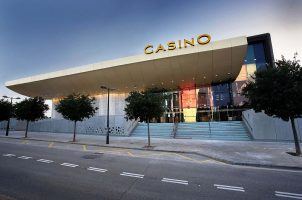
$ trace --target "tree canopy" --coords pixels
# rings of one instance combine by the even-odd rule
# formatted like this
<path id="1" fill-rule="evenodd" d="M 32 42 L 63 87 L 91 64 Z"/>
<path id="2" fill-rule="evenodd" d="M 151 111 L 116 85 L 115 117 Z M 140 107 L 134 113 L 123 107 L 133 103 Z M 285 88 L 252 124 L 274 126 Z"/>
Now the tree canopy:
<path id="1" fill-rule="evenodd" d="M 156 88 L 151 88 L 141 92 L 136 91 L 130 92 L 130 93 L 128 97 L 126 99 L 126 106 L 125 110 L 126 114 L 129 119 L 140 119 L 140 121 L 144 121 L 146 122 L 151 119 L 154 118 L 160 118 L 165 110 L 165 104 L 164 102 L 166 97 L 164 93 L 165 91 L 164 89 Z"/>
<path id="2" fill-rule="evenodd" d="M 22 120 L 31 121 L 35 121 L 46 118 L 45 117 L 45 113 L 49 108 L 47 104 L 45 104 L 45 100 L 43 98 L 39 97 L 34 97 L 36 98 L 28 98 L 23 100 L 23 101 L 16 103 L 15 108 L 15 114 L 17 119 Z"/>
<path id="3" fill-rule="evenodd" d="M 282 56 L 281 60 L 276 61 L 275 67 L 270 67 L 266 70 L 256 71 L 253 80 L 249 81 L 246 86 L 243 90 L 243 94 L 247 97 L 250 105 L 256 112 L 264 111 L 267 115 L 281 118 L 287 122 L 290 118 L 297 118 L 302 116 L 302 69 L 298 60 L 294 56 L 294 60 L 287 60 Z"/>
<path id="4" fill-rule="evenodd" d="M 93 106 L 95 99 L 94 97 L 89 97 L 88 95 L 76 94 L 71 94 L 64 98 L 59 101 L 58 105 L 56 105 L 55 110 L 60 113 L 62 114 L 63 118 L 73 121 L 83 121 L 85 118 L 89 118 L 93 116 L 98 108 Z"/>
<path id="5" fill-rule="evenodd" d="M 13 113 L 13 107 L 10 102 L 3 99 L 1 99 L 0 102 L 0 121 L 5 121 L 9 120 L 9 117 L 10 119 Z"/>

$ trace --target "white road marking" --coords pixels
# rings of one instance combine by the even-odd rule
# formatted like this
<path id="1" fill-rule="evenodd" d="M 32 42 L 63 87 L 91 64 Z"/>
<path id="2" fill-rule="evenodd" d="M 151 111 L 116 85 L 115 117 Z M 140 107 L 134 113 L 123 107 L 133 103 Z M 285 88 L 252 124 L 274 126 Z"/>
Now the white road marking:
<path id="1" fill-rule="evenodd" d="M 119 175 L 133 177 L 138 178 L 142 178 L 145 176 L 141 174 L 137 174 L 124 172 Z"/>
<path id="2" fill-rule="evenodd" d="M 3 156 L 8 157 L 15 157 L 17 155 L 11 154 L 3 154 Z"/>
<path id="3" fill-rule="evenodd" d="M 295 193 L 291 193 L 285 192 L 275 191 L 275 195 L 279 197 L 284 197 L 296 199 L 302 199 L 302 194 Z"/>
<path id="4" fill-rule="evenodd" d="M 245 192 L 244 188 L 242 187 L 232 186 L 224 185 L 214 184 L 214 188 L 215 187 L 218 189 L 229 190 L 236 191 Z"/>
<path id="5" fill-rule="evenodd" d="M 172 179 L 166 178 L 164 178 L 160 181 L 165 182 L 174 183 L 188 185 L 188 181 L 184 180 Z"/>
<path id="6" fill-rule="evenodd" d="M 79 165 L 68 163 L 64 163 L 60 164 L 60 165 L 68 167 L 74 167 L 72 168 L 77 167 L 79 166 Z"/>
<path id="7" fill-rule="evenodd" d="M 109 170 L 105 169 L 98 168 L 92 167 L 88 167 L 87 170 L 99 172 L 106 172 Z"/>
<path id="8" fill-rule="evenodd" d="M 25 160 L 30 159 L 33 157 L 23 156 L 19 156 L 21 157 L 17 157 L 21 159 L 27 159 Z"/>
<path id="9" fill-rule="evenodd" d="M 51 163 L 55 161 L 43 159 L 40 159 L 36 161 L 46 163 Z"/>

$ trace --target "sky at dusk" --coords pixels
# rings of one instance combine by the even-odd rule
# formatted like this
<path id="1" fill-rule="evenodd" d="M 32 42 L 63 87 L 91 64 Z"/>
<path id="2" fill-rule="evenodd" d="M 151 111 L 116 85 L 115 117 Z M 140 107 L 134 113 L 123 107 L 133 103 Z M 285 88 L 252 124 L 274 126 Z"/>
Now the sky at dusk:
<path id="1" fill-rule="evenodd" d="M 200 33 L 209 33 L 214 41 L 244 35 L 249 36 L 267 32 L 271 34 L 275 58 L 280 58 L 281 54 L 288 58 L 292 58 L 295 51 L 302 55 L 302 1 L 286 0 L 221 1 L 185 0 L 108 0 L 0 0 L 0 96 L 5 95 L 17 96 L 17 94 L 5 88 L 4 83 L 10 80 L 86 64 L 143 53 L 144 46 L 148 43 L 156 44 L 179 39 L 194 37 Z"/>

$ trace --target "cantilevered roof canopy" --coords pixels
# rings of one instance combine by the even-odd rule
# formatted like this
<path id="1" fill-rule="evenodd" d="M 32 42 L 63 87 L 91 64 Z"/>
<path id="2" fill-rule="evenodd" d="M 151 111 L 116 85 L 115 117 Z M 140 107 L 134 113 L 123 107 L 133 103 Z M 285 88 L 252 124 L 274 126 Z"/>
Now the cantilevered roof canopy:
<path id="1" fill-rule="evenodd" d="M 57 98 L 76 92 L 84 93 L 94 95 L 101 93 L 100 86 L 104 85 L 108 87 L 117 89 L 116 92 L 128 92 L 134 90 L 141 90 L 150 87 L 161 87 L 173 90 L 185 87 L 194 84 L 198 86 L 203 85 L 236 79 L 241 69 L 247 48 L 247 37 L 237 37 L 225 40 L 211 42 L 208 44 L 162 52 L 145 56 L 145 54 L 117 59 L 73 68 L 34 76 L 6 82 L 6 87 L 25 96 L 41 96 L 48 99 Z"/>

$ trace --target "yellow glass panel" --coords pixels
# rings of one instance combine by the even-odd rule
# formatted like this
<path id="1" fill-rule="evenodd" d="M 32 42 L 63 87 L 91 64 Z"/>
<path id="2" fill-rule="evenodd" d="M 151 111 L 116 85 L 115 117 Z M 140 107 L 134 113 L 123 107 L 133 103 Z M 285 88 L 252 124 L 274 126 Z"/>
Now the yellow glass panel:
<path id="1" fill-rule="evenodd" d="M 196 116 L 197 108 L 183 108 L 184 121 L 187 122 L 196 122 Z"/>

